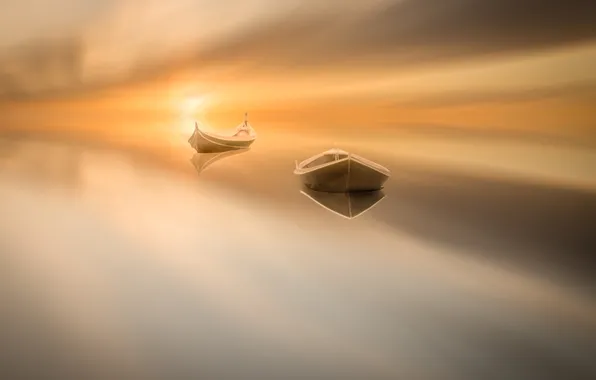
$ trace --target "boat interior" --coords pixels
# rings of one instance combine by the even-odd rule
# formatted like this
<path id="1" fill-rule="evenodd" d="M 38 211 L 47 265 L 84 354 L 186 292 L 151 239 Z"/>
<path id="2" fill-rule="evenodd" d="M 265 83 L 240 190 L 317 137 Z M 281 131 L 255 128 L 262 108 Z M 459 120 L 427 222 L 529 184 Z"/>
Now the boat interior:
<path id="1" fill-rule="evenodd" d="M 239 130 L 232 136 L 237 137 L 245 136 L 249 137 L 251 136 L 250 133 L 246 130 Z"/>
<path id="2" fill-rule="evenodd" d="M 329 152 L 317 158 L 303 166 L 303 168 L 311 168 L 315 167 L 335 161 L 343 159 L 348 157 L 348 154 L 344 153 L 337 153 Z"/>

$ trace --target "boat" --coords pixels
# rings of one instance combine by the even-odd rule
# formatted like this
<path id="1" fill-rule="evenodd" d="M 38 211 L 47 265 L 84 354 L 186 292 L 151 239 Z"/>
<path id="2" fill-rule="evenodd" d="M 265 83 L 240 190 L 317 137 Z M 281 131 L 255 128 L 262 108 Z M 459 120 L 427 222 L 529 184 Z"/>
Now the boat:
<path id="1" fill-rule="evenodd" d="M 339 149 L 331 149 L 316 155 L 300 163 L 296 162 L 296 167 L 293 173 L 300 177 L 304 185 L 309 188 L 316 191 L 331 192 L 348 192 L 371 191 L 381 190 L 384 184 L 390 176 L 390 171 L 386 168 L 380 165 L 362 157 Z"/>
<path id="2" fill-rule="evenodd" d="M 224 136 L 204 131 L 200 129 L 197 122 L 195 122 L 195 129 L 188 141 L 191 146 L 199 153 L 216 153 L 233 150 L 249 148 L 256 138 L 256 133 L 252 127 L 248 122 L 247 114 L 245 112 L 245 118 L 244 122 L 236 127 L 236 132 L 230 136 Z"/>
<path id="3" fill-rule="evenodd" d="M 195 153 L 192 158 L 191 161 L 198 173 L 199 174 L 209 167 L 209 166 L 218 161 L 222 159 L 230 157 L 235 155 L 240 154 L 246 153 L 250 149 L 245 148 L 243 149 L 239 149 L 233 150 L 217 153 Z"/>
<path id="4" fill-rule="evenodd" d="M 348 219 L 353 219 L 363 214 L 371 209 L 384 199 L 385 195 L 382 190 L 369 192 L 343 193 L 334 193 L 314 191 L 306 187 L 300 192 L 318 205 L 335 214 Z"/>

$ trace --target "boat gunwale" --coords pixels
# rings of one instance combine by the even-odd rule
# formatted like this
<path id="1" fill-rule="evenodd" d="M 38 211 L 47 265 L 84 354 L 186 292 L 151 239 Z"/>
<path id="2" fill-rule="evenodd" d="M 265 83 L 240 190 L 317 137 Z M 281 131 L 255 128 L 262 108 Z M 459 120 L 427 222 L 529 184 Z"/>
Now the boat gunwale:
<path id="1" fill-rule="evenodd" d="M 256 133 L 252 135 L 250 135 L 246 138 L 238 138 L 235 136 L 225 136 L 215 133 L 211 133 L 206 131 L 202 131 L 199 127 L 197 130 L 204 138 L 209 139 L 209 138 L 222 140 L 225 141 L 244 142 L 253 141 L 257 138 Z"/>
<path id="2" fill-rule="evenodd" d="M 329 149 L 331 150 L 324 151 L 311 157 L 306 159 L 299 163 L 297 167 L 300 168 L 304 169 L 304 166 L 307 165 L 312 162 L 319 158 L 324 156 L 327 154 L 333 154 L 331 153 L 349 155 L 349 153 L 340 149 Z M 320 164 L 322 165 L 320 166 L 324 165 L 326 164 Z"/>
<path id="3" fill-rule="evenodd" d="M 333 150 L 328 150 L 305 160 L 298 164 L 294 171 L 295 174 L 300 175 L 310 173 L 320 169 L 328 167 L 338 163 L 352 159 L 357 162 L 390 178 L 390 171 L 383 166 L 357 155 L 341 150 L 331 151 Z M 311 168 L 305 168 L 305 166 L 317 159 L 327 154 L 336 153 L 341 154 L 347 154 L 347 157 L 321 164 Z"/>
<path id="4" fill-rule="evenodd" d="M 328 162 L 311 168 L 305 168 L 297 167 L 294 171 L 294 173 L 300 175 L 309 173 L 324 168 L 340 163 L 341 163 L 348 160 L 348 157 L 342 159 Z"/>

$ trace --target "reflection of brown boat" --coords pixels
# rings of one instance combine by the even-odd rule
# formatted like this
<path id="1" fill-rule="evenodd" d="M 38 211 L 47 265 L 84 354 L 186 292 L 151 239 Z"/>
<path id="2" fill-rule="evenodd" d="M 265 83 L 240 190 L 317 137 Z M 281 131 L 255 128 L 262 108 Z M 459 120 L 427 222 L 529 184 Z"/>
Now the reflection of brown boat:
<path id="1" fill-rule="evenodd" d="M 360 192 L 354 193 L 332 193 L 315 191 L 306 187 L 300 192 L 319 205 L 331 212 L 348 219 L 353 219 L 361 215 L 372 208 L 386 197 L 383 191 Z"/>
<path id="2" fill-rule="evenodd" d="M 313 190 L 327 192 L 341 192 L 374 191 L 382 189 L 383 185 L 390 176 L 389 170 L 382 166 L 360 156 L 337 149 L 333 149 L 321 153 L 297 164 L 294 173 L 300 177 L 304 185 Z"/>
<path id="3" fill-rule="evenodd" d="M 239 149 L 218 153 L 198 153 L 194 154 L 191 160 L 196 169 L 199 174 L 212 164 L 222 159 L 230 157 L 236 155 L 245 153 L 249 151 L 249 149 Z"/>
<path id="4" fill-rule="evenodd" d="M 195 129 L 188 141 L 191 146 L 199 153 L 215 153 L 247 148 L 256 140 L 256 134 L 254 130 L 247 120 L 247 114 L 245 114 L 245 119 L 243 123 L 237 126 L 235 134 L 231 136 L 224 136 L 213 133 L 209 133 L 201 130 L 195 121 Z"/>

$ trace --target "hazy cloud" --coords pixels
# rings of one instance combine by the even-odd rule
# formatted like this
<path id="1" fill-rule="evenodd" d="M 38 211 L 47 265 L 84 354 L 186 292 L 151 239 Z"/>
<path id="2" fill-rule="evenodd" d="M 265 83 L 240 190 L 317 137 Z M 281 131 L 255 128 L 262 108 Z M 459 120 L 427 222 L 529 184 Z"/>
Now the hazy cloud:
<path id="1" fill-rule="evenodd" d="M 303 3 L 288 1 L 282 4 L 264 0 L 254 0 L 239 9 L 240 3 L 230 0 L 219 6 L 204 2 L 174 1 L 168 5 L 153 0 L 142 7 L 135 2 L 114 3 L 89 0 L 79 13 L 88 18 L 88 9 L 103 9 L 87 29 L 83 28 L 73 35 L 71 42 L 39 42 L 11 50 L 0 50 L 0 97 L 14 97 L 50 95 L 57 91 L 88 89 L 116 81 L 139 80 L 166 71 L 184 67 L 204 68 L 221 64 L 236 65 L 244 72 L 274 68 L 284 71 L 308 67 L 323 71 L 342 65 L 351 68 L 378 66 L 390 67 L 404 65 L 435 64 L 455 59 L 466 59 L 491 54 L 507 54 L 568 45 L 593 40 L 596 36 L 596 3 L 591 0 L 524 0 L 479 1 L 475 0 L 392 0 L 332 2 L 324 6 L 311 2 Z M 98 75 L 94 70 L 97 66 L 117 75 Z M 226 22 L 224 27 L 215 27 L 229 18 L 238 22 Z"/>
<path id="2" fill-rule="evenodd" d="M 224 60 L 239 57 L 259 58 L 264 63 L 279 64 L 326 64 L 347 62 L 351 63 L 378 59 L 382 64 L 415 63 L 488 53 L 500 53 L 551 47 L 591 40 L 596 37 L 596 3 L 589 0 L 558 1 L 554 0 L 511 0 L 489 1 L 465 0 L 403 0 L 381 7 L 374 12 L 357 17 L 345 14 L 332 18 L 317 15 L 307 17 L 278 20 L 268 25 L 262 25 L 199 56 L 204 59 Z"/>
<path id="3" fill-rule="evenodd" d="M 82 30 L 92 21 L 98 18 L 120 0 L 1 0 L 0 5 L 0 50 L 42 38 L 53 38 L 80 37 Z"/>
<path id="4" fill-rule="evenodd" d="M 554 86 L 546 86 L 542 88 L 535 88 L 527 90 L 511 90 L 489 91 L 480 92 L 478 91 L 465 91 L 434 94 L 416 98 L 416 97 L 403 100 L 384 102 L 390 106 L 405 106 L 438 107 L 493 103 L 500 104 L 559 99 L 571 100 L 575 102 L 592 102 L 596 101 L 596 82 L 583 82 L 581 83 L 569 83 L 565 85 Z"/>
<path id="5" fill-rule="evenodd" d="M 73 39 L 60 39 L 56 40 L 40 40 L 13 48 L 0 55 L 0 97 L 7 96 L 14 98 L 26 98 L 39 93 L 59 91 L 76 87 L 81 84 L 81 75 L 83 68 L 83 56 L 84 48 L 81 42 Z"/>

